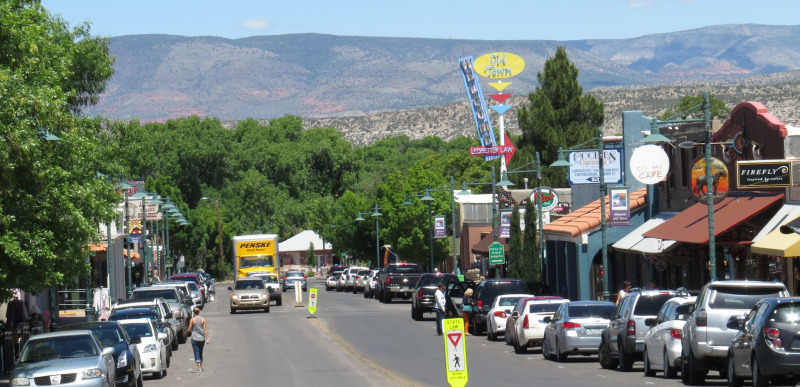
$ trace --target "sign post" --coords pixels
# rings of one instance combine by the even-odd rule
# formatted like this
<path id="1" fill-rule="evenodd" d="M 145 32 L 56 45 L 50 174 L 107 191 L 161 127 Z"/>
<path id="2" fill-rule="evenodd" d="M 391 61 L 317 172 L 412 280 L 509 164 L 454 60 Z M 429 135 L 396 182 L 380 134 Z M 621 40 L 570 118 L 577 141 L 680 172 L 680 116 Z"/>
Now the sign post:
<path id="1" fill-rule="evenodd" d="M 303 307 L 302 302 L 302 287 L 299 282 L 295 282 L 295 300 L 296 302 L 295 307 Z"/>
<path id="2" fill-rule="evenodd" d="M 317 297 L 318 293 L 316 288 L 310 288 L 309 291 L 309 304 L 308 308 L 310 315 L 308 318 L 316 318 L 315 313 L 316 313 L 317 305 Z"/>
<path id="3" fill-rule="evenodd" d="M 469 380 L 467 364 L 467 354 L 465 345 L 464 326 L 464 322 L 462 318 L 453 318 L 443 320 L 444 339 L 447 383 L 452 387 L 464 387 Z"/>
<path id="4" fill-rule="evenodd" d="M 505 264 L 504 247 L 501 243 L 497 242 L 493 242 L 489 247 L 489 263 L 495 265 L 500 265 Z"/>

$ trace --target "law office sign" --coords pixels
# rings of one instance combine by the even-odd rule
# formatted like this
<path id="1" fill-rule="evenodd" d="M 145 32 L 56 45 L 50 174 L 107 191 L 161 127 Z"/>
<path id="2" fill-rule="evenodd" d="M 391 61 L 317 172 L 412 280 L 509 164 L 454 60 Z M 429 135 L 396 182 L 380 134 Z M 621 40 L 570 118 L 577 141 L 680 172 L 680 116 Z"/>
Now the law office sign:
<path id="1" fill-rule="evenodd" d="M 739 188 L 756 188 L 760 189 L 767 188 L 780 188 L 792 186 L 793 182 L 792 175 L 792 165 L 790 161 L 786 160 L 759 160 L 757 161 L 737 161 L 736 166 L 737 182 Z"/>
<path id="2" fill-rule="evenodd" d="M 599 184 L 599 162 L 598 151 L 571 151 L 569 154 L 569 161 L 571 165 L 569 168 L 569 181 L 570 185 L 586 184 Z M 606 149 L 603 154 L 604 168 L 604 182 L 607 184 L 622 184 L 621 152 L 616 149 Z"/>

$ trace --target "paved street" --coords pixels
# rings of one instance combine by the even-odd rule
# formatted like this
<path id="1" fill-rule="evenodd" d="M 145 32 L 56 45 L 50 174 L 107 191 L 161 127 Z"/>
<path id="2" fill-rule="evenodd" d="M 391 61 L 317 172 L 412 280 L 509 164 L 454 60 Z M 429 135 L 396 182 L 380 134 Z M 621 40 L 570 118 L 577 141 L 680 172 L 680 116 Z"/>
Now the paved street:
<path id="1" fill-rule="evenodd" d="M 377 386 L 398 385 L 445 386 L 443 338 L 435 335 L 435 320 L 432 314 L 425 315 L 425 321 L 412 321 L 409 302 L 396 301 L 388 305 L 350 293 L 325 292 L 322 280 L 312 279 L 309 286 L 320 289 L 317 319 L 307 319 L 307 309 L 293 306 L 293 292 L 284 293 L 284 306 L 272 306 L 271 313 L 253 312 L 240 312 L 234 315 L 229 314 L 227 284 L 218 284 L 217 300 L 207 305 L 203 314 L 208 320 L 212 342 L 206 349 L 205 373 L 195 374 L 191 347 L 187 343 L 174 353 L 169 375 L 163 380 L 146 379 L 146 385 L 181 386 L 211 385 L 223 386 L 235 380 L 238 385 L 262 385 L 274 382 L 284 385 L 320 385 Z M 575 357 L 562 364 L 544 360 L 538 350 L 519 356 L 503 342 L 488 342 L 484 336 L 470 336 L 466 343 L 471 386 L 510 385 L 552 385 L 633 386 L 638 385 L 675 386 L 682 385 L 680 379 L 668 380 L 644 377 L 639 362 L 630 373 L 602 370 L 594 357 Z M 725 381 L 715 375 L 706 385 L 726 385 Z"/>

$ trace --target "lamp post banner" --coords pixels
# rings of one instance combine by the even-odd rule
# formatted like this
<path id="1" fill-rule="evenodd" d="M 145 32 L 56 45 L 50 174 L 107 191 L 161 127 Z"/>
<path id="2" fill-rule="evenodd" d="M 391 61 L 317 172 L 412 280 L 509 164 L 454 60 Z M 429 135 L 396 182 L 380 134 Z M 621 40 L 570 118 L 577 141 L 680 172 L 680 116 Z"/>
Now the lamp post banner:
<path id="1" fill-rule="evenodd" d="M 718 203 L 726 197 L 729 190 L 729 176 L 727 167 L 722 160 L 712 157 L 712 174 L 710 183 L 713 193 L 713 199 L 714 203 Z M 691 188 L 693 196 L 700 202 L 707 202 L 708 190 L 706 171 L 706 164 L 704 156 L 700 156 L 693 164 L 691 170 Z"/>
<path id="2" fill-rule="evenodd" d="M 445 218 L 444 216 L 435 216 L 434 219 L 434 238 L 439 239 L 444 238 L 446 237 Z"/>
<path id="3" fill-rule="evenodd" d="M 507 210 L 500 211 L 500 226 L 499 230 L 500 234 L 500 238 L 510 238 L 510 223 L 512 212 Z"/>
<path id="4" fill-rule="evenodd" d="M 608 225 L 613 226 L 630 226 L 630 209 L 629 204 L 628 187 L 622 188 L 614 188 L 610 189 L 610 218 L 608 221 Z"/>

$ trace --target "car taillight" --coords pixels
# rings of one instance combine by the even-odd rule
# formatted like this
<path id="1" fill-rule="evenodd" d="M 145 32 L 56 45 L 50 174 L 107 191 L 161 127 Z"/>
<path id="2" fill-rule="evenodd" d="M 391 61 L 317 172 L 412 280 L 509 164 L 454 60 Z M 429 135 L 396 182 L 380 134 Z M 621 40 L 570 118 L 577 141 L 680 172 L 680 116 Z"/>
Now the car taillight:
<path id="1" fill-rule="evenodd" d="M 356 280 L 362 278 L 360 276 L 356 275 L 355 278 Z M 304 278 L 305 280 L 305 277 Z"/>
<path id="2" fill-rule="evenodd" d="M 477 304 L 477 308 L 481 309 L 483 308 L 483 304 L 482 300 L 478 300 Z"/>
<path id="3" fill-rule="evenodd" d="M 563 329 L 577 329 L 582 327 L 581 324 L 572 322 L 565 322 L 563 325 Z"/>
<path id="4" fill-rule="evenodd" d="M 390 285 L 390 278 L 388 275 L 386 278 L 386 285 Z"/>
<path id="5" fill-rule="evenodd" d="M 494 316 L 503 318 L 507 318 L 507 316 L 505 312 L 503 311 L 495 311 L 494 314 Z"/>
<path id="6" fill-rule="evenodd" d="M 780 332 L 777 328 L 771 327 L 764 327 L 764 333 L 765 337 L 768 343 L 773 345 L 775 347 L 782 347 L 782 342 L 780 338 Z"/>
<path id="7" fill-rule="evenodd" d="M 672 338 L 679 339 L 683 338 L 682 337 L 682 331 L 681 329 L 671 328 L 670 330 L 670 334 Z"/>
<path id="8" fill-rule="evenodd" d="M 695 320 L 696 326 L 707 326 L 707 314 L 705 310 L 698 310 L 695 315 Z"/>
<path id="9" fill-rule="evenodd" d="M 524 317 L 523 321 L 523 325 L 522 326 L 524 329 L 528 329 L 529 327 L 528 315 L 526 314 Z"/>
<path id="10" fill-rule="evenodd" d="M 636 324 L 634 320 L 628 320 L 627 325 L 627 334 L 631 335 L 635 335 L 636 329 Z"/>
<path id="11" fill-rule="evenodd" d="M 423 297 L 423 293 L 422 289 L 419 289 L 417 293 L 417 297 L 420 301 Z"/>

